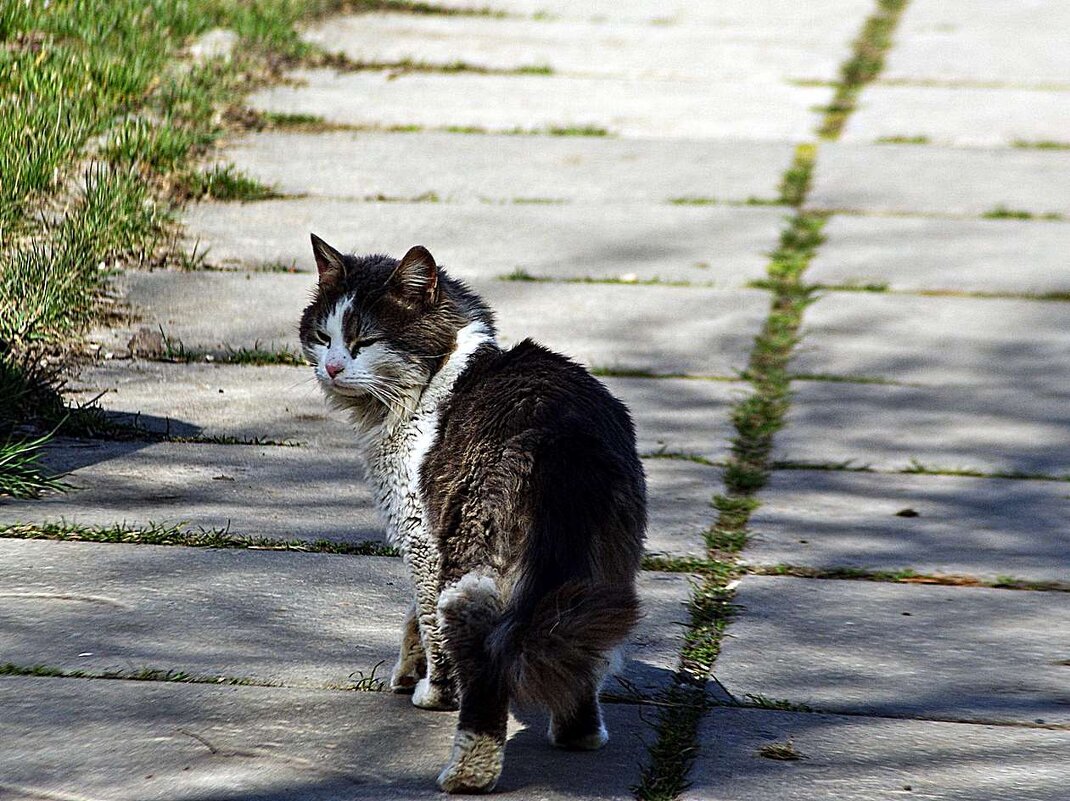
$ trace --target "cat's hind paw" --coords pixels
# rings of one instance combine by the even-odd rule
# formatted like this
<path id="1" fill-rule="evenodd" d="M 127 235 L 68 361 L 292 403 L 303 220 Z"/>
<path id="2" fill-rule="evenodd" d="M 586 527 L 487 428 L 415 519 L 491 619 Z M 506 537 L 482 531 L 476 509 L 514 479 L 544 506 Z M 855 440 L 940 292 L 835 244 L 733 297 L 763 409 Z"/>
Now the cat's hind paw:
<path id="1" fill-rule="evenodd" d="M 597 730 L 582 734 L 571 733 L 564 735 L 555 732 L 551 729 L 548 738 L 552 745 L 565 750 L 584 751 L 591 751 L 600 749 L 609 741 L 608 733 L 605 727 L 600 725 Z"/>
<path id="2" fill-rule="evenodd" d="M 458 708 L 456 697 L 451 686 L 432 682 L 426 678 L 421 678 L 415 685 L 412 702 L 416 706 L 423 709 L 452 711 Z"/>
<path id="3" fill-rule="evenodd" d="M 481 734 L 465 730 L 458 730 L 456 734 L 451 759 L 438 777 L 438 786 L 447 793 L 484 793 L 492 791 L 496 785 L 500 776 L 504 760 L 504 745 L 491 735 Z"/>

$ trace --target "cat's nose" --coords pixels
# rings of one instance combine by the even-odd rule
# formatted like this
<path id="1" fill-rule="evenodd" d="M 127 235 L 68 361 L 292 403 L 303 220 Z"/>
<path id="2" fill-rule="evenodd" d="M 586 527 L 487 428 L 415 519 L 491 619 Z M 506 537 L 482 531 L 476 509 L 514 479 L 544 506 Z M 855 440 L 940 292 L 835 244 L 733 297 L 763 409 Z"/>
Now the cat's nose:
<path id="1" fill-rule="evenodd" d="M 326 363 L 325 369 L 329 377 L 333 379 L 337 375 L 343 371 L 344 367 L 341 363 Z"/>

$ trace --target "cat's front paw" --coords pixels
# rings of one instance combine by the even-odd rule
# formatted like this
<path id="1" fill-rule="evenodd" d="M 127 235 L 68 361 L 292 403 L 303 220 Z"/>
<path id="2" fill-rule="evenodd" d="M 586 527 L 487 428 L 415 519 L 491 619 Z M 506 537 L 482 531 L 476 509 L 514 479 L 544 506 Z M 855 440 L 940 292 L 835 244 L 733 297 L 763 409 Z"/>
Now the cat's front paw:
<path id="1" fill-rule="evenodd" d="M 451 759 L 438 777 L 438 783 L 441 789 L 448 793 L 486 793 L 494 789 L 501 774 L 504 758 L 504 744 L 492 736 L 459 729 L 456 734 Z"/>
<path id="2" fill-rule="evenodd" d="M 416 683 L 413 695 L 413 704 L 421 709 L 453 711 L 459 707 L 451 685 L 438 683 L 432 683 L 428 678 L 422 678 Z"/>

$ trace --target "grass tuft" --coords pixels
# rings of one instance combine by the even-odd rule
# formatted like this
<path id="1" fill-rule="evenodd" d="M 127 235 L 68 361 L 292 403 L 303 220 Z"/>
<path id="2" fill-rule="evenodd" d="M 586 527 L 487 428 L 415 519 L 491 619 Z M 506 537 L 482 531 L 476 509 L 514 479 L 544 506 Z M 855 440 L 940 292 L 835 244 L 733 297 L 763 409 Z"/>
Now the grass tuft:
<path id="1" fill-rule="evenodd" d="M 234 535 L 226 529 L 189 529 L 180 524 L 158 524 L 150 522 L 143 526 L 129 526 L 122 524 L 107 526 L 85 526 L 59 522 L 55 523 L 17 523 L 0 526 L 0 538 L 13 539 L 67 541 L 120 544 L 134 544 L 212 548 L 219 549 L 241 549 L 328 553 L 333 554 L 394 557 L 400 555 L 396 548 L 382 543 L 369 541 L 358 543 L 337 542 L 323 539 L 308 541 L 293 539 L 288 540 Z"/>
<path id="2" fill-rule="evenodd" d="M 887 136 L 881 137 L 875 140 L 877 144 L 901 144 L 922 145 L 931 143 L 929 137 L 921 135 L 915 136 Z"/>
<path id="3" fill-rule="evenodd" d="M 218 165 L 206 171 L 190 173 L 186 179 L 185 190 L 191 199 L 213 198 L 219 200 L 255 201 L 283 197 L 273 189 L 242 173 L 232 165 Z"/>
<path id="4" fill-rule="evenodd" d="M 895 31 L 908 0 L 878 0 L 876 10 L 866 21 L 862 31 L 854 43 L 852 55 L 848 61 L 843 64 L 833 100 L 825 110 L 824 120 L 819 132 L 822 137 L 831 140 L 838 139 L 849 116 L 855 109 L 858 97 L 864 87 L 875 79 L 883 67 L 885 54 L 890 49 Z"/>
<path id="5" fill-rule="evenodd" d="M 43 436 L 33 439 L 11 439 L 0 445 L 0 497 L 5 496 L 22 499 L 39 497 L 45 491 L 62 491 L 67 487 L 60 479 L 45 468 L 41 461 L 43 445 L 48 441 L 49 436 Z"/>

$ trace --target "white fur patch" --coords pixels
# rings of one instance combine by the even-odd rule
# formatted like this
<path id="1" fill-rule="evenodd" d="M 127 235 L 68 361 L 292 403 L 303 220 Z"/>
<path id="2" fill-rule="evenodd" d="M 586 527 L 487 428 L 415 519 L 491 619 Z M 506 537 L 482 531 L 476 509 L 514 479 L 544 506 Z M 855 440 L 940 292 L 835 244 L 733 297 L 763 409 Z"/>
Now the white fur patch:
<path id="1" fill-rule="evenodd" d="M 504 760 L 504 747 L 494 737 L 460 729 L 455 734 L 453 750 L 450 762 L 438 776 L 438 785 L 445 791 L 450 793 L 480 791 L 487 792 L 493 789 L 500 777 Z"/>
<path id="2" fill-rule="evenodd" d="M 413 413 L 393 426 L 386 427 L 369 439 L 368 469 L 377 486 L 377 501 L 388 520 L 390 537 L 405 550 L 417 539 L 427 539 L 424 506 L 418 487 L 420 469 L 437 436 L 439 407 L 449 396 L 472 355 L 480 345 L 494 340 L 482 322 L 474 322 L 458 331 L 457 346 L 444 365 L 432 378 L 417 401 Z"/>
<path id="3" fill-rule="evenodd" d="M 440 613 L 462 604 L 474 604 L 482 606 L 499 604 L 499 594 L 497 584 L 492 577 L 476 572 L 471 572 L 464 575 L 459 581 L 443 590 L 439 596 L 437 607 Z"/>

